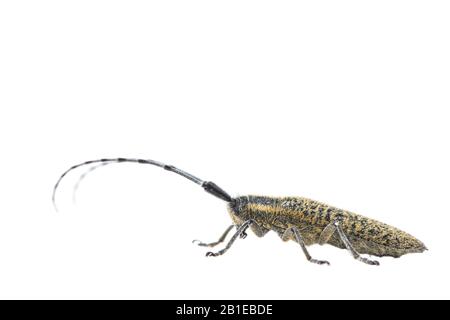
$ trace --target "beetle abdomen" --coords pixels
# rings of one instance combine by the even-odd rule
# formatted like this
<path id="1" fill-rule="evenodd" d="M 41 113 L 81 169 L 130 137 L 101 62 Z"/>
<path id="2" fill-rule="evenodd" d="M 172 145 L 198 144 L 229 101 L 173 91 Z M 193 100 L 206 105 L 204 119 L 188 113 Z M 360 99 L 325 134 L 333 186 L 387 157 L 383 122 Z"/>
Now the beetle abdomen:
<path id="1" fill-rule="evenodd" d="M 419 253 L 426 250 L 425 245 L 420 241 L 408 233 L 386 224 L 366 217 L 347 212 L 342 222 L 343 230 L 347 233 L 355 248 L 358 252 L 378 256 L 386 256 L 399 257 L 408 253 Z"/>

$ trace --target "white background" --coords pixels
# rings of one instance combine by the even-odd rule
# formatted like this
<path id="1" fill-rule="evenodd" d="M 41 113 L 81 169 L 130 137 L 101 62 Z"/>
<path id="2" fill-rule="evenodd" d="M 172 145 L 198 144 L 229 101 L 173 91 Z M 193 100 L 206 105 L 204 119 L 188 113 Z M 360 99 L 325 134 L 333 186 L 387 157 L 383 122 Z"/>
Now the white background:
<path id="1" fill-rule="evenodd" d="M 0 129 L 2 154 L 0 172 L 0 298 L 159 298 L 262 298 L 266 299 L 359 298 L 449 298 L 449 208 L 450 6 L 447 1 L 236 1 L 3 1 L 0 5 Z M 71 203 L 72 188 L 83 170 L 75 171 L 64 180 L 56 197 L 61 212 L 54 213 L 50 198 L 53 185 L 60 174 L 71 165 L 90 159 L 121 156 L 140 157 L 168 162 L 207 180 L 215 181 L 233 195 L 257 194 L 306 196 L 392 224 L 420 238 L 431 251 L 405 256 L 399 259 L 381 258 L 379 268 L 357 263 L 347 252 L 328 246 L 311 246 L 310 251 L 315 258 L 330 260 L 331 267 L 308 264 L 296 243 L 284 243 L 272 232 L 262 239 L 251 234 L 220 258 L 205 258 L 206 249 L 193 246 L 191 239 L 215 240 L 230 223 L 225 204 L 183 178 L 155 167 L 123 164 L 108 166 L 95 171 L 80 184 L 77 206 Z"/>

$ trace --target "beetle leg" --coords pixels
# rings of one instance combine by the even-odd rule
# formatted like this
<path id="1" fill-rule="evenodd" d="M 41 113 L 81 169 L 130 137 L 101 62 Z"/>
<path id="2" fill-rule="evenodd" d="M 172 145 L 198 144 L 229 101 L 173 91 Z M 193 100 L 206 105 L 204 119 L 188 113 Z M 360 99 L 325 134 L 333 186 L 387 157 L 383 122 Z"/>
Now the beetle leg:
<path id="1" fill-rule="evenodd" d="M 319 237 L 318 243 L 319 245 L 323 245 L 327 243 L 331 238 L 335 232 L 336 231 L 336 227 L 334 223 L 335 222 L 333 222 L 329 224 L 324 228 Z"/>
<path id="2" fill-rule="evenodd" d="M 206 243 L 202 242 L 199 240 L 193 240 L 192 243 L 196 243 L 199 246 L 209 247 L 213 247 L 223 242 L 231 230 L 233 229 L 234 225 L 230 225 L 216 242 Z"/>
<path id="3" fill-rule="evenodd" d="M 238 229 L 234 234 L 227 244 L 225 248 L 219 251 L 215 252 L 207 252 L 206 255 L 207 257 L 212 256 L 218 256 L 222 255 L 231 247 L 234 242 L 242 233 L 246 231 L 246 229 L 254 222 L 251 218 L 250 220 L 245 221 Z"/>
<path id="4" fill-rule="evenodd" d="M 362 257 L 361 256 L 354 248 L 345 234 L 340 224 L 340 220 L 338 220 L 334 222 L 335 229 L 339 232 L 338 233 L 340 238 L 349 252 L 350 252 L 355 259 L 364 263 L 371 265 L 379 265 L 379 262 L 375 260 L 372 260 Z"/>
<path id="5" fill-rule="evenodd" d="M 329 265 L 331 264 L 327 261 L 323 260 L 317 260 L 312 258 L 308 251 L 306 247 L 306 245 L 297 227 L 288 227 L 282 236 L 283 240 L 287 238 L 289 232 L 292 232 L 297 242 L 301 247 L 306 257 L 309 262 L 314 263 L 321 265 L 325 264 Z"/>

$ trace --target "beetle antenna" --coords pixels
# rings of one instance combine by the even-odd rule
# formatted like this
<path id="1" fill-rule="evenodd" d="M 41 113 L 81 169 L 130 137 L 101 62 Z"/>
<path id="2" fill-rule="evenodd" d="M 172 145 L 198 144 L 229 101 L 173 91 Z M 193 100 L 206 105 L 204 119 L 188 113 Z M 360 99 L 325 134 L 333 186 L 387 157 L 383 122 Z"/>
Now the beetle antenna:
<path id="1" fill-rule="evenodd" d="M 233 200 L 231 196 L 213 182 L 209 181 L 204 181 L 174 166 L 165 164 L 157 161 L 146 159 L 124 158 L 109 158 L 105 159 L 91 160 L 72 166 L 62 174 L 57 181 L 53 189 L 52 199 L 53 205 L 56 211 L 58 212 L 55 199 L 56 192 L 59 185 L 63 178 L 71 171 L 80 167 L 96 163 L 100 164 L 101 163 L 105 164 L 116 163 L 130 163 L 147 164 L 157 166 L 180 175 L 189 180 L 203 187 L 205 191 L 227 202 L 232 202 Z"/>

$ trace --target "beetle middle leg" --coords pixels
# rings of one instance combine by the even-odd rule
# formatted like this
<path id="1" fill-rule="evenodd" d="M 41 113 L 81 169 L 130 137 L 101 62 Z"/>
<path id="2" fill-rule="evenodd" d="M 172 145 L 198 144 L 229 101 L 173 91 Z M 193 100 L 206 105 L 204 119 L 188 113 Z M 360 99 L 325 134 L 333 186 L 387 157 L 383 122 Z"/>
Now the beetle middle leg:
<path id="1" fill-rule="evenodd" d="M 242 235 L 247 229 L 254 221 L 250 219 L 250 220 L 245 221 L 238 229 L 234 234 L 227 244 L 225 248 L 219 251 L 215 252 L 207 252 L 206 255 L 207 257 L 212 256 L 218 256 L 222 255 L 227 251 L 228 251 L 236 239 Z"/>
<path id="2" fill-rule="evenodd" d="M 319 244 L 322 245 L 328 242 L 333 235 L 336 230 L 338 233 L 339 237 L 347 249 L 355 259 L 364 263 L 371 265 L 379 265 L 379 262 L 375 260 L 371 260 L 361 256 L 355 249 L 346 235 L 340 224 L 341 221 L 338 219 L 332 222 L 324 229 L 319 237 Z"/>
<path id="3" fill-rule="evenodd" d="M 297 242 L 301 247 L 306 257 L 309 262 L 321 265 L 325 264 L 329 265 L 331 264 L 327 261 L 323 260 L 317 260 L 312 258 L 308 251 L 306 247 L 306 245 L 300 232 L 297 227 L 288 227 L 282 236 L 283 240 L 287 238 L 289 232 L 292 232 Z"/>
<path id="4" fill-rule="evenodd" d="M 230 225 L 224 232 L 218 240 L 214 242 L 209 243 L 205 243 L 198 240 L 193 240 L 192 243 L 196 243 L 199 246 L 209 247 L 213 247 L 223 242 L 232 229 L 233 229 L 234 225 Z M 242 236 L 243 234 L 247 235 L 244 232 L 241 234 L 241 238 L 246 238 Z"/>

